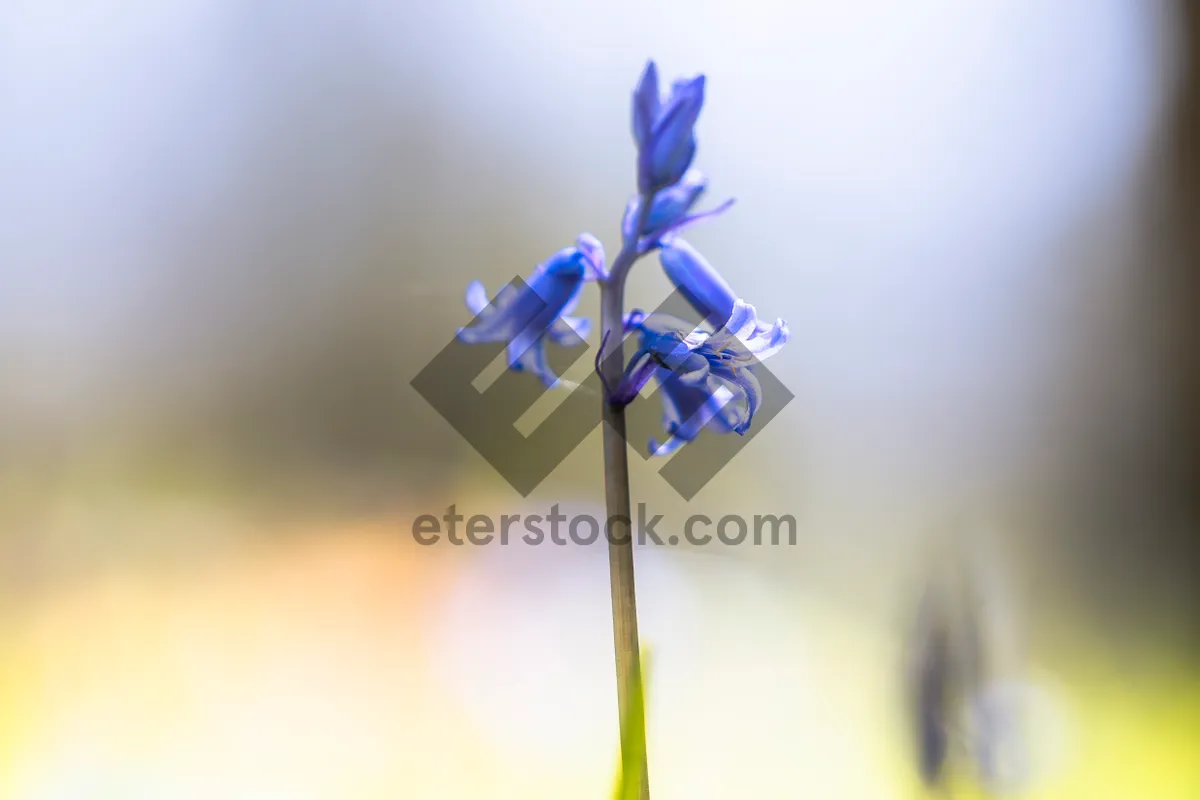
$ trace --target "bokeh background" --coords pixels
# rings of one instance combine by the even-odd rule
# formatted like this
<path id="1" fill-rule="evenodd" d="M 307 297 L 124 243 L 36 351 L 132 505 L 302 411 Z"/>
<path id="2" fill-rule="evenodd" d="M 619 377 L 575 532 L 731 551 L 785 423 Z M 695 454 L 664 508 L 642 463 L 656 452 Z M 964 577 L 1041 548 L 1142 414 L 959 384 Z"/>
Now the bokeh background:
<path id="1" fill-rule="evenodd" d="M 6 0 L 0 13 L 0 797 L 28 800 L 91 798 L 605 798 L 618 752 L 606 555 L 602 547 L 418 547 L 409 535 L 414 517 L 455 505 L 465 513 L 599 513 L 602 496 L 598 432 L 529 498 L 520 498 L 408 385 L 468 317 L 461 292 L 476 277 L 493 290 L 589 229 L 616 251 L 620 214 L 634 182 L 628 94 L 648 56 L 668 74 L 709 74 L 697 164 L 712 177 L 712 202 L 736 195 L 735 210 L 689 237 L 762 314 L 788 320 L 793 340 L 769 365 L 797 397 L 693 502 L 684 504 L 646 462 L 633 458 L 634 497 L 678 524 L 690 513 L 794 514 L 797 545 L 638 550 L 642 639 L 655 650 L 650 689 L 651 785 L 656 798 L 776 797 L 907 798 L 920 795 L 905 716 L 903 654 L 927 568 L 947 540 L 986 528 L 1020 644 L 1010 669 L 1031 696 L 1032 797 L 1179 800 L 1200 798 L 1200 660 L 1195 641 L 1200 458 L 1200 227 L 1200 10 L 1156 0 L 754 2 L 375 2 Z M 669 291 L 653 258 L 633 273 L 630 301 L 653 308 Z"/>

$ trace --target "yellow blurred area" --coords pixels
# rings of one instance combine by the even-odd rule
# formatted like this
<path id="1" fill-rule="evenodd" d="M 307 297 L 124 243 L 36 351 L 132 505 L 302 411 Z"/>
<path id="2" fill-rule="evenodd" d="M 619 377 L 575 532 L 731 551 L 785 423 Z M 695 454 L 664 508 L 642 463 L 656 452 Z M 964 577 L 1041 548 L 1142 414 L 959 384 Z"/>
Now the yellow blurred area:
<path id="1" fill-rule="evenodd" d="M 431 798 L 606 798 L 617 753 L 615 723 L 572 711 L 612 702 L 606 622 L 577 604 L 578 592 L 603 599 L 606 588 L 498 568 L 481 583 L 474 548 L 421 548 L 407 538 L 411 517 L 399 516 L 350 526 L 302 529 L 183 568 L 118 570 L 49 592 L 5 614 L 0 629 L 0 796 L 16 798 Z M 855 616 L 735 561 L 641 551 L 643 565 L 665 564 L 700 599 L 687 612 L 674 612 L 673 627 L 696 626 L 696 635 L 673 639 L 650 622 L 646 636 L 656 651 L 649 718 L 654 795 L 662 798 L 793 797 L 799 794 L 866 800 L 919 797 L 899 711 L 895 634 L 877 621 Z M 1200 764 L 1195 757 L 1200 710 L 1200 679 L 1164 654 L 1136 653 L 1117 664 L 1069 636 L 1051 651 L 1037 653 L 1034 675 L 1052 706 L 1044 711 L 1043 777 L 1028 798 L 1193 800 L 1200 782 Z M 602 663 L 584 663 L 581 651 L 546 659 L 523 646 L 518 598 L 530 593 L 554 625 L 587 627 Z M 465 588 L 477 613 L 448 618 L 439 611 Z M 656 571 L 649 568 L 642 595 L 647 608 L 655 604 Z M 533 680 L 488 685 L 486 675 L 523 673 Z M 514 649 L 472 649 L 477 642 L 508 638 Z M 455 684 L 465 675 L 485 680 L 483 693 Z M 446 626 L 465 648 L 445 653 Z M 603 548 L 583 548 L 580 557 L 605 560 Z M 953 796 L 973 797 L 967 775 Z"/>

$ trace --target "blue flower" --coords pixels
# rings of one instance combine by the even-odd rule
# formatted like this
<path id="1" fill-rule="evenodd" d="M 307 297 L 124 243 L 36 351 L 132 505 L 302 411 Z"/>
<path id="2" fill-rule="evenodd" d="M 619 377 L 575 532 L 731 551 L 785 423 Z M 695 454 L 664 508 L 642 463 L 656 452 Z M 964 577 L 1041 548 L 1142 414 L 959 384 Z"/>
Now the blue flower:
<path id="1" fill-rule="evenodd" d="M 706 427 L 719 433 L 729 433 L 737 430 L 738 418 L 734 392 L 711 378 L 700 386 L 689 384 L 677 374 L 661 368 L 656 374 L 663 397 L 664 409 L 663 423 L 668 437 L 663 444 L 653 437 L 648 441 L 649 453 L 659 456 L 669 455 L 697 437 Z"/>
<path id="2" fill-rule="evenodd" d="M 694 214 L 688 214 L 707 188 L 708 180 L 698 169 L 692 168 L 686 172 L 678 183 L 655 194 L 650 210 L 639 234 L 638 252 L 645 253 L 660 245 L 669 238 L 702 220 L 719 215 L 730 208 L 734 201 L 729 199 L 712 209 Z M 622 226 L 623 237 L 627 243 L 632 240 L 641 214 L 642 201 L 640 196 L 634 196 L 627 204 Z"/>
<path id="3" fill-rule="evenodd" d="M 555 386 L 559 380 L 547 363 L 545 348 L 547 338 L 561 346 L 574 346 L 589 335 L 591 325 L 588 319 L 569 315 L 575 308 L 585 281 L 603 276 L 605 272 L 603 249 L 598 240 L 588 234 L 582 234 L 575 247 L 565 248 L 537 267 L 522 287 L 507 284 L 489 301 L 485 286 L 479 281 L 471 282 L 466 291 L 466 306 L 477 315 L 472 325 L 458 330 L 458 338 L 467 344 L 506 341 L 510 368 L 516 370 L 527 370 L 538 376 L 546 386 Z"/>
<path id="4" fill-rule="evenodd" d="M 658 379 L 664 404 L 664 426 L 670 438 L 662 444 L 652 439 L 648 446 L 652 455 L 667 455 L 693 440 L 706 427 L 721 433 L 745 434 L 762 402 L 762 388 L 752 368 L 780 350 L 789 338 L 788 326 L 780 319 L 770 325 L 758 319 L 754 307 L 736 298 L 732 311 L 722 327 L 716 330 L 694 326 L 680 319 L 664 314 L 645 315 L 636 311 L 626 317 L 626 329 L 637 332 L 641 345 L 630 361 L 615 396 L 616 402 L 630 402 L 652 376 Z"/>
<path id="5" fill-rule="evenodd" d="M 641 195 L 648 195 L 678 183 L 691 164 L 695 154 L 696 144 L 693 128 L 703 106 L 705 79 L 703 75 L 675 82 L 665 100 L 660 95 L 657 69 L 654 61 L 649 61 L 634 93 L 632 121 L 634 137 L 639 149 L 638 160 L 638 188 Z"/>
<path id="6" fill-rule="evenodd" d="M 668 242 L 664 243 L 660 251 L 660 261 L 668 278 L 710 327 L 717 328 L 723 326 L 732 314 L 738 298 L 730 286 L 702 255 L 683 239 L 673 238 Z"/>

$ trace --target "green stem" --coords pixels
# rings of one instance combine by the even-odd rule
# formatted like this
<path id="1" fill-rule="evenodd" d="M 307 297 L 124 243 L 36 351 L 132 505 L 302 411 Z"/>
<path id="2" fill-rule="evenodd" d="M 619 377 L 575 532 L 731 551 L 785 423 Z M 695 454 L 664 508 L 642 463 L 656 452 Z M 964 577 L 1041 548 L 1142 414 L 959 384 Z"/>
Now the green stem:
<path id="1" fill-rule="evenodd" d="M 634 708 L 642 682 L 637 620 L 630 499 L 624 406 L 612 403 L 606 392 L 602 400 L 604 465 L 614 643 L 623 764 L 636 764 L 641 766 L 641 800 L 649 799 L 644 711 Z M 637 235 L 628 241 L 614 260 L 608 277 L 600 283 L 601 299 L 600 330 L 607 334 L 600 360 L 601 373 L 607 386 L 615 389 L 619 385 L 624 366 L 623 338 L 624 332 L 624 285 L 629 270 L 639 257 Z M 653 201 L 653 197 L 643 197 L 637 231 L 641 231 Z"/>

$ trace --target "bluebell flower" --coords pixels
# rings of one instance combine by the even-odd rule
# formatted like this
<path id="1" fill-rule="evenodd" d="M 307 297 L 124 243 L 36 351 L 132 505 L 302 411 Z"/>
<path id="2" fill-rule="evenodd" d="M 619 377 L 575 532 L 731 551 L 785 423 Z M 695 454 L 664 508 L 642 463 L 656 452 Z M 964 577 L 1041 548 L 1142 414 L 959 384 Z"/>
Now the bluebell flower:
<path id="1" fill-rule="evenodd" d="M 668 278 L 710 327 L 717 328 L 723 326 L 732 314 L 738 298 L 731 287 L 708 261 L 685 240 L 673 237 L 669 242 L 664 243 L 659 254 L 661 264 Z"/>
<path id="2" fill-rule="evenodd" d="M 730 208 L 734 201 L 729 199 L 712 209 L 694 214 L 690 213 L 707 188 L 708 180 L 697 168 L 690 168 L 678 183 L 656 193 L 645 221 L 639 233 L 638 252 L 645 253 L 660 245 L 669 238 L 705 219 L 719 215 Z M 622 230 L 625 242 L 632 242 L 641 214 L 642 200 L 640 196 L 634 196 L 627 205 L 623 219 Z"/>
<path id="3" fill-rule="evenodd" d="M 653 455 L 667 455 L 692 440 L 706 427 L 721 433 L 745 434 L 762 402 L 762 388 L 752 368 L 781 349 L 789 338 L 788 326 L 780 318 L 770 325 L 759 319 L 753 306 L 735 297 L 730 314 L 720 328 L 696 327 L 671 315 L 633 312 L 626 317 L 625 328 L 638 334 L 640 346 L 631 359 L 615 394 L 615 402 L 630 402 L 652 376 L 658 380 L 664 404 L 664 425 L 669 438 L 664 444 L 652 439 L 648 446 Z"/>
<path id="4" fill-rule="evenodd" d="M 703 105 L 705 81 L 704 75 L 676 81 L 665 99 L 660 96 L 657 68 L 654 62 L 649 61 L 633 95 L 633 134 L 638 147 L 638 188 L 641 195 L 648 195 L 678 183 L 690 166 L 695 154 L 696 146 L 694 127 Z"/>
<path id="5" fill-rule="evenodd" d="M 738 423 L 735 393 L 725 386 L 711 379 L 701 386 L 691 385 L 677 375 L 667 370 L 659 370 L 656 376 L 659 382 L 664 404 L 664 416 L 663 421 L 667 436 L 665 442 L 661 443 L 653 437 L 648 442 L 649 452 L 653 455 L 662 456 L 669 455 L 697 437 L 706 428 L 721 433 L 736 432 Z"/>
<path id="6" fill-rule="evenodd" d="M 561 346 L 573 346 L 590 334 L 591 320 L 570 315 L 577 305 L 584 283 L 605 275 L 604 253 L 599 241 L 588 234 L 582 234 L 574 247 L 562 249 L 536 268 L 521 288 L 509 283 L 489 301 L 485 286 L 479 281 L 471 282 L 466 291 L 466 305 L 477 316 L 473 324 L 458 331 L 458 338 L 467 344 L 506 341 L 509 366 L 516 371 L 526 370 L 536 375 L 548 386 L 555 386 L 559 380 L 547 363 L 545 347 L 548 339 Z"/>

